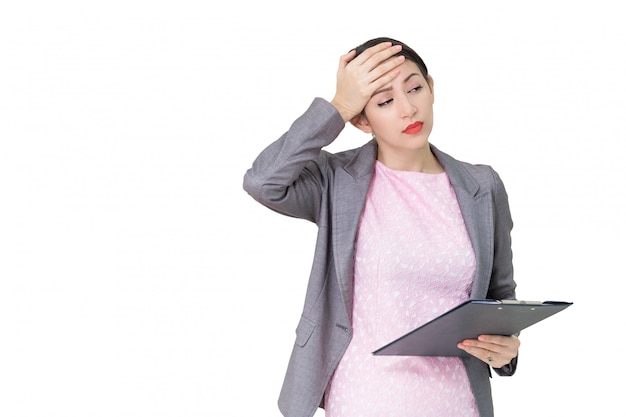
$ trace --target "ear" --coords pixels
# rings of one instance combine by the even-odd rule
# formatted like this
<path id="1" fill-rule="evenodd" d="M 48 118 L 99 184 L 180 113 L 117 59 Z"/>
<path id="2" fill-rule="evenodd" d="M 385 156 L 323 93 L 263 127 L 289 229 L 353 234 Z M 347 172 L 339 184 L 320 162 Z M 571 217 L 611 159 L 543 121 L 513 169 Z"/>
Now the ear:
<path id="1" fill-rule="evenodd" d="M 366 133 L 372 133 L 372 129 L 367 120 L 366 116 L 364 114 L 360 114 L 358 115 L 353 117 L 350 121 L 350 122 L 353 126 Z"/>

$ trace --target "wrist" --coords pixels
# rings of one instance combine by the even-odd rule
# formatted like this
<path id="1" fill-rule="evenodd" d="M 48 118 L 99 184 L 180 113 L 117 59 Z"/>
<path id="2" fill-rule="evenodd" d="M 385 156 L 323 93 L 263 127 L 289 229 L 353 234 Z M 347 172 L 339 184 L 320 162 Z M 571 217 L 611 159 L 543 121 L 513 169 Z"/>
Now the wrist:
<path id="1" fill-rule="evenodd" d="M 331 106 L 332 104 L 338 112 L 342 118 L 346 123 L 352 119 L 355 116 L 354 112 L 349 109 L 346 108 L 334 99 L 330 102 Z"/>

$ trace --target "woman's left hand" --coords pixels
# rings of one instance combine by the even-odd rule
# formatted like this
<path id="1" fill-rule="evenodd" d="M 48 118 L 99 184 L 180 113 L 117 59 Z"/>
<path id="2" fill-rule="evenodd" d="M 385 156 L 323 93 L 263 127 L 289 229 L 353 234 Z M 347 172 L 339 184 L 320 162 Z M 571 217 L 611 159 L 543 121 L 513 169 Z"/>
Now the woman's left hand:
<path id="1" fill-rule="evenodd" d="M 480 335 L 477 339 L 470 339 L 460 342 L 457 346 L 461 349 L 485 362 L 494 368 L 500 368 L 510 363 L 512 359 L 516 357 L 520 346 L 520 342 L 517 336 Z"/>

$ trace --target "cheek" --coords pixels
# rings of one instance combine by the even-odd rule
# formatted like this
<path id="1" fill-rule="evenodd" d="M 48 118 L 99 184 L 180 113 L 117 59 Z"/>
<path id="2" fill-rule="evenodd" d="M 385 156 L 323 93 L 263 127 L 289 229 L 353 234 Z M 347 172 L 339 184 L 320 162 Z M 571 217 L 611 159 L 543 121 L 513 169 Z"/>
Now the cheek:
<path id="1" fill-rule="evenodd" d="M 366 108 L 366 116 L 369 123 L 371 127 L 379 129 L 384 128 L 393 118 L 393 113 L 390 108 L 381 108 L 376 105 Z"/>

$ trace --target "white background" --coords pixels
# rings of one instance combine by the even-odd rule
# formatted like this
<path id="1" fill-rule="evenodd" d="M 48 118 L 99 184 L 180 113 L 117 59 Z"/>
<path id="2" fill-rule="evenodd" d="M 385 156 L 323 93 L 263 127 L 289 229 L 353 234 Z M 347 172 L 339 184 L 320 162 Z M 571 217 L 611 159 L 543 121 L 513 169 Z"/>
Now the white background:
<path id="1" fill-rule="evenodd" d="M 5 2 L 0 15 L 0 416 L 31 416 L 96 417 L 278 416 L 276 401 L 302 306 L 316 230 L 313 224 L 276 215 L 253 201 L 241 188 L 243 174 L 259 151 L 282 133 L 316 96 L 332 99 L 338 57 L 366 39 L 385 35 L 405 41 L 421 54 L 435 80 L 435 126 L 430 142 L 459 159 L 493 165 L 506 183 L 515 224 L 513 240 L 519 299 L 574 301 L 573 307 L 524 332 L 518 372 L 513 378 L 493 377 L 494 402 L 498 416 L 602 415 L 623 417 L 623 335 L 624 193 L 625 31 L 618 1 L 498 1 L 294 2 L 122 1 L 92 2 L 64 0 Z M 370 139 L 349 125 L 332 148 L 343 149 L 357 146 Z"/>

